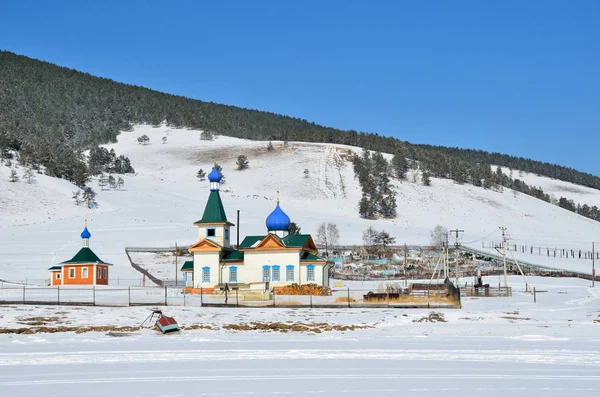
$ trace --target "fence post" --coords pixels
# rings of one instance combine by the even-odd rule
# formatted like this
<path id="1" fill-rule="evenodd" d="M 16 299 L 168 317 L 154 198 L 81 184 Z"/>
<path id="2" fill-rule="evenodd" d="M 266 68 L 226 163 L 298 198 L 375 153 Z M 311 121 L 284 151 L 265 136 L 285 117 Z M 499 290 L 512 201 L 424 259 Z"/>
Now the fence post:
<path id="1" fill-rule="evenodd" d="M 167 306 L 168 306 L 167 291 L 167 287 L 165 284 L 165 298 L 164 305 Z"/>
<path id="2" fill-rule="evenodd" d="M 60 286 L 57 286 L 57 304 L 60 305 Z"/>
<path id="3" fill-rule="evenodd" d="M 536 290 L 534 286 L 533 289 L 533 293 L 534 299 L 534 303 L 536 303 Z"/>
<path id="4" fill-rule="evenodd" d="M 23 296 L 22 301 L 23 299 L 23 305 L 25 302 L 25 293 L 26 295 L 25 289 L 25 285 L 23 285 Z"/>
<path id="5" fill-rule="evenodd" d="M 348 299 L 348 308 L 352 307 L 351 306 L 350 299 L 350 289 L 348 286 L 348 293 L 347 291 Z"/>
<path id="6" fill-rule="evenodd" d="M 93 306 L 96 306 L 96 301 L 95 288 L 95 284 L 93 287 Z"/>
<path id="7" fill-rule="evenodd" d="M 386 294 L 387 298 L 387 305 L 389 308 L 390 300 L 389 296 L 389 292 L 388 290 Z"/>
<path id="8" fill-rule="evenodd" d="M 128 289 L 128 306 L 131 306 L 131 286 L 129 286 Z"/>
<path id="9" fill-rule="evenodd" d="M 276 307 L 276 292 L 274 288 L 273 291 L 273 307 Z"/>
<path id="10" fill-rule="evenodd" d="M 313 307 L 312 298 L 312 290 L 310 293 L 310 305 L 311 309 Z"/>
<path id="11" fill-rule="evenodd" d="M 203 289 L 204 288 L 200 287 L 200 304 L 202 305 L 200 305 L 202 308 L 203 304 Z"/>
<path id="12" fill-rule="evenodd" d="M 238 293 L 239 289 L 238 287 L 235 291 L 236 291 L 236 307 L 239 307 Z"/>

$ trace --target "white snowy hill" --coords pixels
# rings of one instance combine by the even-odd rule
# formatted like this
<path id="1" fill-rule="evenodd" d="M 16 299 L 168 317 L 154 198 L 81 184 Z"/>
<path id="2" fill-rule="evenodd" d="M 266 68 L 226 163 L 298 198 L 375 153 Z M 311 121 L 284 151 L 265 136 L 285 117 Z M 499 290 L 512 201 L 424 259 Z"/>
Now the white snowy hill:
<path id="1" fill-rule="evenodd" d="M 126 246 L 161 247 L 194 243 L 198 234 L 192 223 L 201 218 L 209 190 L 208 181 L 198 181 L 196 174 L 200 167 L 209 173 L 215 157 L 222 166 L 226 179 L 221 194 L 229 220 L 236 224 L 236 209 L 241 211 L 240 236 L 265 233 L 265 219 L 275 206 L 276 189 L 280 188 L 282 208 L 305 232 L 315 234 L 319 223 L 335 222 L 340 230 L 340 244 L 362 244 L 362 232 L 370 226 L 390 232 L 399 244 L 429 244 L 431 231 L 437 224 L 465 230 L 462 243 L 481 248 L 481 241 L 500 240 L 499 226 L 506 227 L 516 243 L 590 250 L 591 241 L 600 236 L 600 224 L 534 198 L 505 189 L 500 192 L 433 178 L 430 188 L 410 181 L 394 182 L 397 194 L 398 216 L 395 220 L 365 220 L 358 217 L 357 206 L 361 193 L 347 154 L 363 149 L 340 145 L 290 142 L 287 148 L 280 142 L 273 142 L 275 150 L 267 152 L 267 143 L 220 136 L 212 142 L 199 140 L 200 131 L 143 125 L 119 135 L 119 143 L 106 146 L 130 158 L 137 175 L 124 176 L 125 184 L 122 190 L 100 190 L 97 178 L 89 183 L 97 192 L 98 208 L 90 209 L 75 205 L 71 197 L 77 187 L 65 181 L 38 174 L 35 183 L 9 182 L 10 168 L 0 166 L 0 279 L 40 281 L 48 277 L 47 267 L 74 256 L 80 244 L 80 234 L 86 215 L 92 236 L 91 246 L 102 259 L 115 264 L 110 278 L 137 280 L 140 275 L 129 266 L 124 250 Z M 600 205 L 600 191 L 524 173 L 521 179 L 530 184 L 540 186 L 547 192 L 590 205 Z M 239 154 L 246 154 L 250 163 L 249 169 L 237 172 L 235 162 Z M 564 266 L 590 272 L 591 264 L 582 260 Z M 150 145 L 139 145 L 136 138 L 144 134 L 150 137 Z M 304 169 L 309 169 L 309 178 L 305 178 Z M 165 135 L 168 143 L 160 142 Z M 536 258 L 523 257 L 531 262 Z"/>

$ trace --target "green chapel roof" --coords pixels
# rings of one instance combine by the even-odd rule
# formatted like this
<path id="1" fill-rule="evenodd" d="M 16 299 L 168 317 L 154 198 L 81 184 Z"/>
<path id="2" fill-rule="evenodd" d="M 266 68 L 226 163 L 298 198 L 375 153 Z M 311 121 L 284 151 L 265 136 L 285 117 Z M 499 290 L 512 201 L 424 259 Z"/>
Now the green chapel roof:
<path id="1" fill-rule="evenodd" d="M 70 260 L 59 263 L 62 264 L 83 264 L 94 263 L 109 264 L 104 262 L 88 247 L 82 247 L 78 253 Z"/>
<path id="2" fill-rule="evenodd" d="M 224 261 L 242 261 L 244 257 L 244 253 L 239 251 L 235 250 L 224 249 L 224 253 L 221 260 Z"/>
<path id="3" fill-rule="evenodd" d="M 218 190 L 212 190 L 209 195 L 202 219 L 195 222 L 195 224 L 214 223 L 225 223 L 230 225 L 234 225 L 228 221 L 225 212 Z"/>
<path id="4" fill-rule="evenodd" d="M 326 260 L 316 255 L 312 254 L 308 252 L 303 252 L 300 257 L 300 261 L 324 261 Z"/>
<path id="5" fill-rule="evenodd" d="M 184 272 L 187 271 L 193 271 L 193 260 L 189 261 L 184 262 L 183 266 L 181 267 L 180 271 Z"/>
<path id="6" fill-rule="evenodd" d="M 264 236 L 246 236 L 242 242 L 240 244 L 238 248 L 240 249 L 244 249 L 251 248 L 255 243 L 263 240 L 266 236 L 262 235 Z"/>
<path id="7" fill-rule="evenodd" d="M 295 248 L 301 248 L 305 246 L 308 240 L 311 236 L 308 234 L 288 234 L 287 236 L 282 239 L 282 241 L 285 245 L 286 247 Z"/>

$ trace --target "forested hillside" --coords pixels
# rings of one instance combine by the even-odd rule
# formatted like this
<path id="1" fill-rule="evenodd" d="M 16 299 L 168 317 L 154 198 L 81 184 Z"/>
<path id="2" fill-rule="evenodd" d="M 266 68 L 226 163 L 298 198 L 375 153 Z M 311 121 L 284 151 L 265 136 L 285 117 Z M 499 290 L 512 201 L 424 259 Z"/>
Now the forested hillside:
<path id="1" fill-rule="evenodd" d="M 158 124 L 164 120 L 171 126 L 196 128 L 234 137 L 261 140 L 281 140 L 336 143 L 358 146 L 377 152 L 394 153 L 398 158 L 416 160 L 415 164 L 433 176 L 452 179 L 460 183 L 472 183 L 480 186 L 488 183 L 491 164 L 522 170 L 600 189 L 600 178 L 565 167 L 501 154 L 480 151 L 412 144 L 393 138 L 371 133 L 338 130 L 288 116 L 201 101 L 154 91 L 146 88 L 124 84 L 0 50 L 0 150 L 13 149 L 19 151 L 22 161 L 45 166 L 48 174 L 73 181 L 80 180 L 81 175 L 90 171 L 81 153 L 98 145 L 115 141 L 119 131 L 129 129 L 135 123 Z M 501 183 L 542 199 L 548 199 L 541 190 L 520 189 L 519 180 Z"/>

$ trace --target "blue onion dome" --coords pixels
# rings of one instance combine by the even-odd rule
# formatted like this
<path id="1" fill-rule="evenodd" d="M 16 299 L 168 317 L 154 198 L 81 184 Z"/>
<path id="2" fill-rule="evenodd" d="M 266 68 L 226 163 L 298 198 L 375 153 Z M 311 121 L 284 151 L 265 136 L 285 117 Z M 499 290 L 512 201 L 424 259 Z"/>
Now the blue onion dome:
<path id="1" fill-rule="evenodd" d="M 86 226 L 85 228 L 81 234 L 81 238 L 84 239 L 89 239 L 91 237 L 91 233 L 88 230 Z"/>
<path id="2" fill-rule="evenodd" d="M 268 230 L 289 230 L 291 221 L 288 215 L 280 208 L 279 203 L 277 203 L 275 210 L 267 217 L 266 222 L 266 226 Z"/>
<path id="3" fill-rule="evenodd" d="M 213 167 L 212 171 L 209 173 L 208 178 L 210 182 L 220 182 L 222 178 L 222 176 L 220 172 L 218 171 L 216 167 Z"/>

